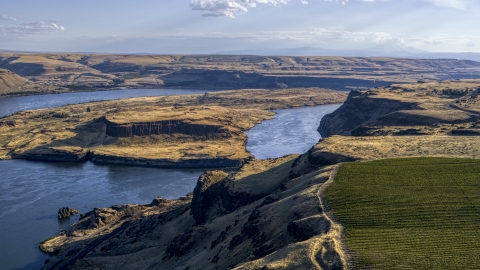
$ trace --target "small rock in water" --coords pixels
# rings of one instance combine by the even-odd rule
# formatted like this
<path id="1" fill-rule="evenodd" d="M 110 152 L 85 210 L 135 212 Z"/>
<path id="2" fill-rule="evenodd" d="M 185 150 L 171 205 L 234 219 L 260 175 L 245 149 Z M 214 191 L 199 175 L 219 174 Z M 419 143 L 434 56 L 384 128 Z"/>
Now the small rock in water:
<path id="1" fill-rule="evenodd" d="M 77 215 L 79 212 L 79 211 L 75 209 L 71 209 L 68 207 L 63 207 L 58 210 L 58 219 L 61 219 L 69 217 L 73 215 Z"/>

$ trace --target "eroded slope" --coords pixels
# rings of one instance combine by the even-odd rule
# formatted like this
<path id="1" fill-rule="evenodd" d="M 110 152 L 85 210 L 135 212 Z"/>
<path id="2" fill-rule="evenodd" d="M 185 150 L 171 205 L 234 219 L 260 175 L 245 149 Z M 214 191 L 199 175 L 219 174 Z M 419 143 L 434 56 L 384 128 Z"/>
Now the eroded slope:
<path id="1" fill-rule="evenodd" d="M 159 199 L 147 206 L 125 206 L 94 210 L 57 237 L 43 243 L 44 249 L 60 254 L 50 260 L 43 269 L 83 269 L 87 267 L 93 269 L 345 269 L 345 260 L 340 249 L 340 227 L 332 222 L 327 216 L 319 195 L 334 172 L 336 167 L 318 168 L 300 177 L 291 176 L 289 172 L 294 168 L 301 165 L 298 156 L 289 156 L 275 160 L 253 161 L 246 164 L 239 173 L 227 174 L 221 171 L 209 172 L 200 177 L 193 194 L 178 201 L 167 201 Z M 171 209 L 163 211 L 154 205 L 169 205 Z M 130 215 L 125 214 L 126 209 L 132 209 Z M 184 204 L 191 200 L 189 205 Z"/>

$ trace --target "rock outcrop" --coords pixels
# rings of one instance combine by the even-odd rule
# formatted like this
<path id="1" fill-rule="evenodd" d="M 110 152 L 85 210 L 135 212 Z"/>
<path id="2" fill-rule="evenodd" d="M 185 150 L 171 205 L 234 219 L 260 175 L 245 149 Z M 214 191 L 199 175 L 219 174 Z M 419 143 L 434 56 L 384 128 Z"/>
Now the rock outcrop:
<path id="1" fill-rule="evenodd" d="M 213 168 L 237 168 L 241 166 L 251 158 L 208 157 L 171 159 L 165 158 L 152 158 L 132 157 L 116 155 L 111 155 L 86 149 L 77 148 L 65 149 L 60 149 L 48 147 L 39 147 L 34 149 L 26 151 L 15 151 L 10 155 L 15 159 L 21 159 L 42 161 L 55 162 L 78 162 L 91 161 L 97 164 L 110 165 L 125 165 L 134 166 L 153 167 L 171 169 L 185 168 L 190 169 Z"/>
<path id="2" fill-rule="evenodd" d="M 62 219 L 67 218 L 74 215 L 78 215 L 79 211 L 75 209 L 71 209 L 68 207 L 63 207 L 59 209 L 57 215 L 58 219 Z"/>
<path id="3" fill-rule="evenodd" d="M 11 127 L 15 127 L 17 123 L 15 120 L 12 120 L 8 121 L 0 121 L 0 127 L 5 126 Z"/>
<path id="4" fill-rule="evenodd" d="M 37 147 L 37 148 L 24 151 L 15 151 L 11 154 L 12 158 L 17 159 L 22 159 L 43 161 L 56 162 L 79 162 L 86 161 L 90 159 L 89 150 L 78 147 L 54 148 L 56 147 Z"/>
<path id="5" fill-rule="evenodd" d="M 225 179 L 229 175 L 222 171 L 211 171 L 203 174 L 199 179 L 193 193 L 192 205 L 191 212 L 193 217 L 198 224 L 204 223 L 207 218 L 209 212 L 213 212 L 211 210 L 213 204 L 217 203 L 218 197 L 217 195 L 220 194 L 220 187 L 221 181 Z M 218 214 L 215 211 L 213 214 L 214 215 Z"/>
<path id="6" fill-rule="evenodd" d="M 297 241 L 303 241 L 315 236 L 327 233 L 330 230 L 331 226 L 330 222 L 326 219 L 320 216 L 309 217 L 304 219 L 292 221 L 288 226 L 287 229 L 290 235 L 294 237 Z"/>
<path id="7" fill-rule="evenodd" d="M 468 136 L 480 136 L 480 130 L 476 129 L 459 129 L 455 130 L 452 130 L 451 134 L 453 135 Z"/>
<path id="8" fill-rule="evenodd" d="M 333 135 L 352 135 L 352 131 L 379 118 L 394 112 L 402 110 L 410 110 L 416 108 L 418 104 L 415 102 L 408 102 L 391 99 L 371 97 L 372 93 L 368 91 L 351 91 L 346 101 L 339 109 L 323 118 L 318 130 L 324 138 Z"/>

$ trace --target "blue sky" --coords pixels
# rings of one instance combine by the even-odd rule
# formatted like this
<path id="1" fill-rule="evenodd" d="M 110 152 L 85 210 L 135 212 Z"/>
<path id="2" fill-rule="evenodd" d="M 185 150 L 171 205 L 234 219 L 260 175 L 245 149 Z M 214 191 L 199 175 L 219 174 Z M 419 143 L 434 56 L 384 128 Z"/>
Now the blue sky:
<path id="1" fill-rule="evenodd" d="M 480 52 L 480 1 L 474 0 L 266 0 L 148 0 L 131 1 L 85 0 L 80 1 L 66 0 L 0 0 L 0 50 L 126 53 L 158 53 L 162 54 L 179 53 L 214 53 L 220 51 L 271 48 L 318 47 L 333 49 L 366 49 L 385 44 L 392 44 L 437 52 Z"/>

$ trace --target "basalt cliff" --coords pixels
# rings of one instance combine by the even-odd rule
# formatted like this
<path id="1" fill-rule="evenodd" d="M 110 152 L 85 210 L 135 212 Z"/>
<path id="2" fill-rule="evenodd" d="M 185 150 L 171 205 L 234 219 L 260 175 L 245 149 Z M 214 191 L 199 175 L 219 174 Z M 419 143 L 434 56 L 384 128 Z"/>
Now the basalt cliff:
<path id="1" fill-rule="evenodd" d="M 107 119 L 104 117 L 99 120 L 104 122 L 106 126 L 105 130 L 106 136 L 117 137 L 128 137 L 141 136 L 160 135 L 183 134 L 191 136 L 195 138 L 228 138 L 232 137 L 231 132 L 226 128 L 219 125 L 197 124 L 186 121 L 178 120 L 164 120 L 152 122 L 133 122 L 120 124 Z"/>

